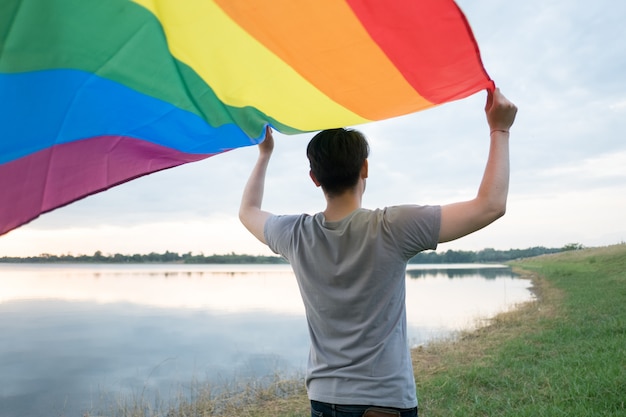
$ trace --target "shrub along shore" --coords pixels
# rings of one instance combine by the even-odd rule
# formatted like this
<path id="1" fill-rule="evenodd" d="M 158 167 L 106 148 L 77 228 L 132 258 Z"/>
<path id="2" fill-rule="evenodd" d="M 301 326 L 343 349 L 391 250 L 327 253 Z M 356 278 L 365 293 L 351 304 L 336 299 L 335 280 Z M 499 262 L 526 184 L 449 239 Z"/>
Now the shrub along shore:
<path id="1" fill-rule="evenodd" d="M 607 247 L 576 250 L 510 262 L 516 272 L 533 282 L 536 300 L 496 317 L 480 329 L 462 334 L 455 339 L 434 342 L 412 351 L 419 400 L 420 417 L 449 416 L 626 416 L 626 244 Z M 236 389 L 228 395 L 213 395 L 209 387 L 195 387 L 190 399 L 181 399 L 174 404 L 158 410 L 135 401 L 106 413 L 86 414 L 131 417 L 145 416 L 192 417 L 222 415 L 259 417 L 280 416 L 284 417 L 309 416 L 308 403 L 301 381 L 285 380 L 277 377 L 271 384 L 251 384 Z"/>

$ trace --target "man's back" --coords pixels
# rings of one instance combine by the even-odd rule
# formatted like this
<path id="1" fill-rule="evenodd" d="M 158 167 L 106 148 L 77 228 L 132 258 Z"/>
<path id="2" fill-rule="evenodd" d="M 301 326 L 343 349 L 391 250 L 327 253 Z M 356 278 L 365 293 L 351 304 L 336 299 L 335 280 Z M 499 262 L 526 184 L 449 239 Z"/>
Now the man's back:
<path id="1" fill-rule="evenodd" d="M 312 216 L 273 216 L 266 222 L 265 237 L 271 249 L 286 257 L 290 262 L 297 278 L 306 310 L 311 340 L 311 349 L 307 374 L 307 386 L 311 400 L 342 404 L 364 404 L 372 401 L 381 406 L 408 408 L 416 406 L 414 382 L 406 336 L 405 287 L 405 270 L 407 260 L 419 251 L 436 248 L 440 221 L 440 207 L 399 206 L 381 210 L 358 209 L 339 222 L 326 222 L 322 213 Z"/>

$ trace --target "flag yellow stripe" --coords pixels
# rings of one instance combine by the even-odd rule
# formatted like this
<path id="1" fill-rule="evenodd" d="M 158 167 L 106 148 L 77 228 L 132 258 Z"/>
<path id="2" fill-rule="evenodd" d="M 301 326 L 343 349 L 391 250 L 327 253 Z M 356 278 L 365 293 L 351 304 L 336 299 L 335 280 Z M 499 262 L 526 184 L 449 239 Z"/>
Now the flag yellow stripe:
<path id="1" fill-rule="evenodd" d="M 225 104 L 238 107 L 252 106 L 280 122 L 300 130 L 318 130 L 321 126 L 328 127 L 360 124 L 370 121 L 356 114 L 329 98 L 240 27 L 211 0 L 133 0 L 155 14 L 163 26 L 172 55 L 195 70 Z M 307 112 L 303 112 L 299 103 L 306 103 Z"/>

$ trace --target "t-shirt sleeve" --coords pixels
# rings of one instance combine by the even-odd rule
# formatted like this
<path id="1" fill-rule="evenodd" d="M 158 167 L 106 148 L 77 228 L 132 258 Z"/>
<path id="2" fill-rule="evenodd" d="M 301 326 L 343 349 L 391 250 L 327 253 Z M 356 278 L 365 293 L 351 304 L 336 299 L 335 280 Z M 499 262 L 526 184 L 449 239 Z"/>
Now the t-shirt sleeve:
<path id="1" fill-rule="evenodd" d="M 268 246 L 272 251 L 288 259 L 288 253 L 292 242 L 294 230 L 294 226 L 300 217 L 297 215 L 271 215 L 266 221 L 264 227 L 264 236 Z"/>
<path id="2" fill-rule="evenodd" d="M 387 208 L 385 215 L 388 226 L 392 229 L 392 233 L 396 240 L 397 245 L 407 259 L 412 257 L 422 251 L 437 248 L 439 237 L 441 218 L 441 206 L 436 206 L 403 205 Z"/>

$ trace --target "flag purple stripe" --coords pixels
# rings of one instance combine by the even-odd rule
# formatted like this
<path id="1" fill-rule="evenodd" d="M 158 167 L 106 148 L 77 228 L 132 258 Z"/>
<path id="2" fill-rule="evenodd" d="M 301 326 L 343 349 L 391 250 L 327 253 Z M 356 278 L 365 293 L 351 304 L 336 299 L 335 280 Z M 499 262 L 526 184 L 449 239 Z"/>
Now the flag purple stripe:
<path id="1" fill-rule="evenodd" d="M 79 199 L 141 176 L 157 171 L 210 157 L 213 154 L 189 154 L 149 142 L 122 136 L 101 136 L 54 146 L 19 159 L 0 165 L 0 188 L 4 197 L 0 200 L 0 234 L 36 218 L 41 214 Z M 23 189 L 28 189 L 29 193 L 24 193 Z"/>

